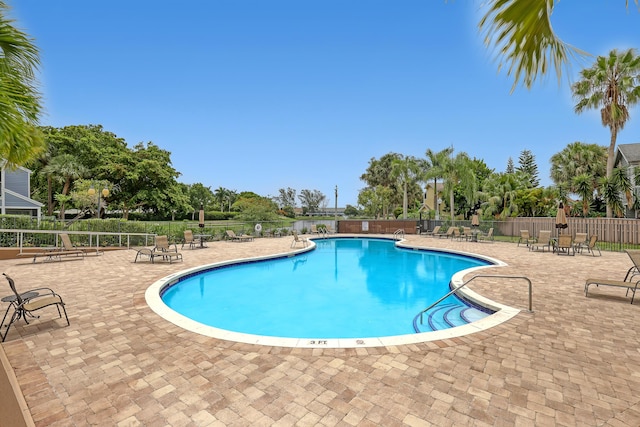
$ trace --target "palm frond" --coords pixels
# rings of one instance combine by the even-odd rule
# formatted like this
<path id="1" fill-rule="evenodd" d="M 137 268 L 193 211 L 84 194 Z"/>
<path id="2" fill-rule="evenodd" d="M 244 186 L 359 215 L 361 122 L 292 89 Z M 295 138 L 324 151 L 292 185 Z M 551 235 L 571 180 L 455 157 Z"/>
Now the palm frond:
<path id="1" fill-rule="evenodd" d="M 564 68 L 570 69 L 570 60 L 575 56 L 583 56 L 588 54 L 562 41 L 554 32 L 550 20 L 554 5 L 554 0 L 494 0 L 489 2 L 489 9 L 479 23 L 479 29 L 484 35 L 485 45 L 495 47 L 499 61 L 499 70 L 506 63 L 508 67 L 507 75 L 514 77 L 512 92 L 521 80 L 523 85 L 529 89 L 537 79 L 547 73 L 551 68 L 555 69 L 559 82 Z"/>

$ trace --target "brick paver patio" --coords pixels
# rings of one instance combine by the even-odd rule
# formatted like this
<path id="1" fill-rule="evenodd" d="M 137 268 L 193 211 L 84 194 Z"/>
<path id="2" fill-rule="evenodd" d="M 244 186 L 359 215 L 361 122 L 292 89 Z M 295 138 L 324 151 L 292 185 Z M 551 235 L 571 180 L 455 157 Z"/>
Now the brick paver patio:
<path id="1" fill-rule="evenodd" d="M 133 263 L 134 250 L 115 251 L 79 260 L 33 264 L 26 259 L 0 261 L 1 270 L 14 277 L 20 290 L 50 285 L 64 297 L 71 322 L 69 328 L 50 311 L 28 326 L 21 320 L 2 345 L 14 369 L 36 426 L 357 426 L 640 426 L 640 302 L 631 306 L 622 289 L 594 288 L 586 299 L 582 288 L 587 275 L 622 279 L 631 264 L 627 254 L 604 252 L 601 258 L 582 255 L 571 257 L 530 251 L 510 243 L 475 243 L 408 235 L 411 244 L 477 252 L 505 261 L 509 267 L 488 269 L 482 273 L 525 275 L 533 281 L 533 313 L 527 313 L 527 285 L 523 282 L 482 278 L 469 287 L 492 300 L 524 310 L 512 320 L 489 330 L 459 338 L 394 347 L 342 349 L 294 349 L 227 342 L 185 331 L 156 315 L 145 303 L 144 290 L 153 282 L 173 272 L 215 261 L 290 251 L 291 237 L 260 239 L 248 243 L 214 242 L 207 249 L 184 250 L 184 263 L 165 264 Z"/>

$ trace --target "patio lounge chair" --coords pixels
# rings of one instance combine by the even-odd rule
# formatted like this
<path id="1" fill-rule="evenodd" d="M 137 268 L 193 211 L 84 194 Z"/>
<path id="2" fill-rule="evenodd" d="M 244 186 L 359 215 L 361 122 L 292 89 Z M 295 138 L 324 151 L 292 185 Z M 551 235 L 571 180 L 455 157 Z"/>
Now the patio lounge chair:
<path id="1" fill-rule="evenodd" d="M 292 248 L 297 246 L 298 243 L 302 243 L 303 247 L 307 247 L 309 242 L 307 238 L 299 236 L 296 230 L 293 230 L 293 236 L 294 238 L 291 244 Z"/>
<path id="2" fill-rule="evenodd" d="M 520 235 L 517 246 L 520 246 L 521 243 L 526 244 L 526 245 L 528 248 L 531 238 L 529 231 L 530 230 L 520 230 Z"/>
<path id="3" fill-rule="evenodd" d="M 64 233 L 60 233 L 59 236 L 63 246 L 63 251 L 67 253 L 68 254 L 82 254 L 82 255 L 86 254 L 86 253 L 85 249 L 80 248 L 73 244 L 72 243 L 68 234 Z"/>
<path id="4" fill-rule="evenodd" d="M 484 234 L 478 234 L 477 239 L 478 242 L 483 241 L 488 241 L 493 242 L 494 240 L 493 231 L 494 233 L 494 229 L 493 227 L 489 229 L 486 235 Z"/>
<path id="5" fill-rule="evenodd" d="M 155 259 L 160 259 L 172 263 L 174 259 L 182 261 L 183 259 L 182 254 L 178 250 L 176 244 L 170 244 L 166 235 L 160 235 L 156 237 L 155 242 L 155 246 L 150 252 L 150 258 L 153 264 L 155 261 Z M 143 255 L 147 255 L 145 252 Z M 137 261 L 138 254 L 136 258 Z"/>
<path id="6" fill-rule="evenodd" d="M 243 241 L 251 241 L 253 240 L 253 236 L 244 234 L 240 235 L 236 235 L 234 231 L 232 230 L 226 230 L 227 237 L 232 241 L 242 242 Z"/>
<path id="7" fill-rule="evenodd" d="M 592 254 L 592 256 L 596 256 L 595 253 L 596 249 L 599 252 L 598 256 L 601 256 L 601 252 L 597 245 L 597 239 L 598 241 L 597 235 L 591 235 L 588 242 L 580 246 L 579 251 L 580 254 L 584 253 L 585 248 L 587 252 Z"/>
<path id="8" fill-rule="evenodd" d="M 575 233 L 574 240 L 573 238 L 574 250 L 577 252 L 579 252 L 583 246 L 587 244 L 587 233 Z"/>
<path id="9" fill-rule="evenodd" d="M 73 245 L 70 240 L 69 235 L 65 233 L 60 233 L 59 235 L 63 245 L 62 247 L 57 247 L 43 248 L 38 252 L 24 252 L 17 255 L 22 256 L 33 257 L 34 264 L 38 258 L 44 258 L 43 262 L 52 261 L 62 261 L 62 256 L 73 255 L 85 258 L 86 251 Z"/>
<path id="10" fill-rule="evenodd" d="M 636 250 L 627 250 L 627 252 L 634 265 L 628 269 L 625 277 L 623 281 L 616 280 L 593 278 L 587 279 L 585 283 L 585 296 L 588 296 L 589 285 L 617 287 L 626 289 L 626 294 L 628 297 L 629 292 L 632 291 L 631 304 L 633 304 L 635 293 L 640 283 L 640 278 L 636 277 L 640 274 L 640 251 Z"/>
<path id="11" fill-rule="evenodd" d="M 571 235 L 567 234 L 561 234 L 558 238 L 554 248 L 554 250 L 558 255 L 562 254 L 571 255 L 575 255 L 575 249 L 573 243 L 573 239 Z"/>
<path id="12" fill-rule="evenodd" d="M 183 235 L 184 233 L 184 240 L 182 244 L 181 249 L 183 249 L 185 245 L 188 245 L 190 249 L 194 249 L 195 248 L 197 243 L 195 239 L 194 238 L 192 230 L 184 230 Z"/>
<path id="13" fill-rule="evenodd" d="M 546 247 L 550 251 L 552 250 L 551 239 L 551 230 L 540 230 L 537 238 L 533 239 L 530 239 L 529 248 L 530 251 L 535 250 L 540 250 L 540 249 L 544 252 Z"/>
<path id="14" fill-rule="evenodd" d="M 455 236 L 460 240 L 469 240 L 472 238 L 472 234 L 471 227 L 463 226 L 462 228 L 462 232 L 457 235 L 459 236 Z"/>
<path id="15" fill-rule="evenodd" d="M 424 233 L 423 234 L 432 236 L 433 238 L 434 236 L 434 235 L 439 233 L 440 231 L 441 226 L 440 225 L 433 227 L 433 230 L 427 231 Z"/>
<path id="16" fill-rule="evenodd" d="M 28 324 L 27 316 L 35 318 L 40 317 L 33 314 L 34 312 L 49 306 L 56 305 L 60 319 L 63 312 L 68 325 L 70 325 L 66 311 L 65 304 L 60 296 L 51 289 L 46 287 L 32 289 L 26 292 L 20 293 L 16 290 L 15 283 L 12 278 L 3 273 L 8 282 L 11 289 L 15 297 L 10 303 L 8 310 L 13 307 L 14 311 L 7 325 L 7 329 L 2 337 L 2 342 L 4 342 L 8 334 L 11 325 L 21 318 Z M 25 295 L 29 295 L 29 298 L 24 298 Z"/>
<path id="17" fill-rule="evenodd" d="M 440 238 L 447 238 L 454 237 L 454 234 L 457 232 L 459 235 L 459 230 L 457 227 L 453 226 L 449 227 L 446 233 L 440 233 L 434 234 L 434 238 L 436 236 Z"/>

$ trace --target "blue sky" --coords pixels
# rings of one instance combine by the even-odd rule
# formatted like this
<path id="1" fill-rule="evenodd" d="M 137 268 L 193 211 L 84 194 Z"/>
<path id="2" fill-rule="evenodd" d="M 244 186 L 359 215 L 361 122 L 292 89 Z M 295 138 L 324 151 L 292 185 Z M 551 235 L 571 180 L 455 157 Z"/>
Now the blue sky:
<path id="1" fill-rule="evenodd" d="M 338 185 L 338 205 L 356 204 L 358 191 L 365 186 L 359 178 L 371 160 L 392 152 L 423 158 L 427 148 L 437 151 L 450 146 L 482 160 L 497 172 L 503 172 L 510 156 L 516 164 L 522 150 L 530 150 L 535 156 L 543 185 L 549 185 L 549 158 L 574 141 L 609 145 L 609 131 L 601 125 L 598 111 L 575 115 L 569 86 L 581 69 L 593 65 L 594 57 L 576 63 L 559 85 L 554 73 L 528 90 L 520 87 L 510 94 L 512 80 L 498 68 L 491 51 L 484 47 L 476 26 L 481 16 L 481 0 L 186 0 L 182 2 L 159 0 L 7 0 L 17 26 L 33 37 L 41 52 L 41 88 L 46 112 L 40 124 L 55 126 L 99 124 L 132 145 L 150 141 L 171 152 L 172 165 L 182 173 L 179 181 L 275 196 L 280 188 L 319 190 L 326 194 L 328 207 L 335 206 L 334 189 Z M 562 39 L 594 55 L 605 55 L 612 49 L 640 48 L 640 14 L 632 1 L 628 11 L 623 0 L 612 1 L 558 2 L 551 22 Z M 640 143 L 640 108 L 631 109 L 631 120 L 618 137 L 618 143 Z"/>

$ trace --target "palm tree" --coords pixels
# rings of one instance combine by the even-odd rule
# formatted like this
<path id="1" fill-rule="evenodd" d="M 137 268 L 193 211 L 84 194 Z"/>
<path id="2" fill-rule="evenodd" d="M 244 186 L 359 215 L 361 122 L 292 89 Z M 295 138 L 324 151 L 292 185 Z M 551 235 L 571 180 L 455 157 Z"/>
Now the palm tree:
<path id="1" fill-rule="evenodd" d="M 624 207 L 620 198 L 620 193 L 619 188 L 614 178 L 602 177 L 599 181 L 599 186 L 601 189 L 602 196 L 605 201 L 607 205 L 609 211 L 609 206 L 613 214 L 617 217 L 623 217 Z"/>
<path id="2" fill-rule="evenodd" d="M 428 168 L 424 178 L 426 180 L 433 179 L 433 189 L 434 187 L 433 204 L 435 210 L 440 209 L 437 202 L 438 198 L 437 183 L 438 179 L 443 177 L 443 166 L 448 160 L 454 151 L 453 147 L 449 147 L 437 152 L 435 152 L 430 149 L 427 149 L 426 154 L 427 158 Z"/>
<path id="3" fill-rule="evenodd" d="M 520 209 L 516 202 L 519 191 L 528 189 L 528 176 L 519 171 L 515 173 L 499 173 L 491 175 L 485 182 L 483 188 L 484 195 L 487 200 L 484 212 L 488 215 L 498 215 L 502 219 L 517 214 Z"/>
<path id="4" fill-rule="evenodd" d="M 589 208 L 594 196 L 594 184 L 595 184 L 593 176 L 585 173 L 577 176 L 572 180 L 572 184 L 575 192 L 581 198 L 582 208 L 583 217 L 587 217 L 589 212 Z"/>
<path id="5" fill-rule="evenodd" d="M 455 219 L 454 198 L 456 189 L 461 189 L 463 194 L 472 206 L 475 201 L 476 184 L 475 175 L 471 164 L 471 160 L 466 153 L 462 152 L 453 157 L 451 155 L 441 166 L 442 175 L 444 179 L 444 192 L 449 195 L 449 202 L 452 224 L 455 223 Z"/>
<path id="6" fill-rule="evenodd" d="M 613 49 L 607 57 L 599 56 L 592 67 L 581 71 L 581 80 L 572 85 L 573 97 L 577 102 L 574 108 L 575 112 L 579 114 L 589 109 L 600 108 L 602 124 L 609 128 L 611 136 L 608 151 L 606 174 L 607 178 L 612 177 L 615 160 L 615 149 L 618 132 L 622 130 L 629 119 L 629 108 L 636 104 L 640 101 L 640 58 L 637 54 L 635 49 L 629 49 L 622 52 Z M 611 217 L 611 207 L 607 205 L 607 217 Z"/>
<path id="7" fill-rule="evenodd" d="M 41 101 L 36 82 L 35 73 L 39 65 L 39 51 L 28 36 L 13 26 L 14 21 L 6 18 L 8 8 L 4 1 L 0 0 L 0 59 L 0 157 L 5 158 L 9 164 L 16 165 L 24 164 L 38 154 L 44 147 L 44 140 L 41 133 L 36 127 L 41 109 Z"/>
<path id="8" fill-rule="evenodd" d="M 420 172 L 420 165 L 417 158 L 411 156 L 403 156 L 399 159 L 394 159 L 391 164 L 391 177 L 397 179 L 403 190 L 403 219 L 407 219 L 408 201 L 408 186 L 410 182 L 415 182 Z"/>
<path id="9" fill-rule="evenodd" d="M 227 194 L 229 190 L 226 189 L 222 187 L 217 188 L 214 193 L 214 198 L 217 203 L 219 204 L 220 208 L 220 212 L 223 212 L 224 208 L 224 203 L 226 199 Z"/>
<path id="10" fill-rule="evenodd" d="M 556 0 L 488 0 L 488 10 L 479 23 L 479 28 L 485 35 L 485 45 L 493 46 L 501 57 L 499 68 L 508 63 L 508 75 L 514 75 L 513 91 L 521 79 L 526 88 L 531 88 L 536 79 L 544 75 L 551 69 L 555 69 L 558 80 L 560 81 L 563 68 L 568 66 L 572 57 L 585 55 L 586 53 L 563 42 L 554 32 L 550 20 Z M 627 9 L 630 1 L 626 0 Z M 638 5 L 638 0 L 633 1 Z"/>
<path id="11" fill-rule="evenodd" d="M 64 201 L 69 194 L 73 181 L 86 175 L 88 171 L 73 155 L 67 154 L 63 154 L 52 158 L 48 165 L 41 170 L 44 174 L 53 176 L 55 181 L 56 181 L 63 186 L 60 193 L 58 193 L 64 197 L 57 199 Z M 64 219 L 64 203 L 62 203 L 60 209 L 59 218 Z"/>
<path id="12" fill-rule="evenodd" d="M 589 175 L 591 178 L 593 190 L 597 189 L 598 185 L 598 179 L 606 175 L 606 167 L 605 167 L 607 155 L 606 148 L 596 144 L 587 144 L 579 142 L 575 142 L 570 144 L 558 153 L 554 154 L 551 158 L 551 177 L 556 186 L 561 186 L 566 189 L 571 193 L 579 194 L 575 185 L 574 178 L 581 175 Z"/>

